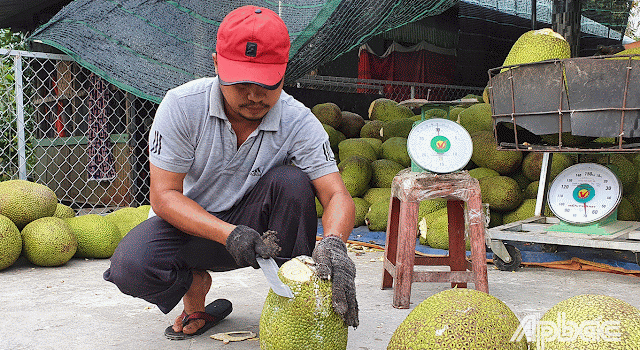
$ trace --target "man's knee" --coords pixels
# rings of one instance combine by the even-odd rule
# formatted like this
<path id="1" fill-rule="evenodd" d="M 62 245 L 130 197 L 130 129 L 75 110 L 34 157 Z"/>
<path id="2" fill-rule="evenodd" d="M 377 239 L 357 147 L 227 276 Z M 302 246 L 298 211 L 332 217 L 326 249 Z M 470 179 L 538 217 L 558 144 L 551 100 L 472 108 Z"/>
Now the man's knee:
<path id="1" fill-rule="evenodd" d="M 313 195 L 313 189 L 308 175 L 299 168 L 294 166 L 284 165 L 286 166 L 280 166 L 272 169 L 265 174 L 265 180 L 276 184 L 286 191 L 303 196 Z"/>

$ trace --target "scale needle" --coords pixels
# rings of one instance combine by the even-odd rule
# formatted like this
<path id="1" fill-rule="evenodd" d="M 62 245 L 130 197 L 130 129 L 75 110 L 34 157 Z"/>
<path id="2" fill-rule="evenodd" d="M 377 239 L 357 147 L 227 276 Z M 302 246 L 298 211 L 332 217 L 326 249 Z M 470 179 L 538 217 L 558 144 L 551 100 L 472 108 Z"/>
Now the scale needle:
<path id="1" fill-rule="evenodd" d="M 584 211 L 585 218 L 587 215 L 587 206 L 585 201 L 584 206 L 585 213 Z"/>

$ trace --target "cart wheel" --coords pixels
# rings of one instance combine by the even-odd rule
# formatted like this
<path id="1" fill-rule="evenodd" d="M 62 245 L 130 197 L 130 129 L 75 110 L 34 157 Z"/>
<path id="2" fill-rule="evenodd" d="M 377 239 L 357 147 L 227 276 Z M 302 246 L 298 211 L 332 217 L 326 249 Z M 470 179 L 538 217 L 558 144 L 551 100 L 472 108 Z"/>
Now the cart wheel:
<path id="1" fill-rule="evenodd" d="M 493 262 L 498 269 L 502 271 L 513 271 L 517 270 L 522 262 L 522 257 L 521 253 L 518 248 L 512 245 L 508 244 L 504 244 L 505 247 L 511 258 L 511 262 L 507 263 L 505 262 L 499 257 L 494 253 L 493 256 Z"/>

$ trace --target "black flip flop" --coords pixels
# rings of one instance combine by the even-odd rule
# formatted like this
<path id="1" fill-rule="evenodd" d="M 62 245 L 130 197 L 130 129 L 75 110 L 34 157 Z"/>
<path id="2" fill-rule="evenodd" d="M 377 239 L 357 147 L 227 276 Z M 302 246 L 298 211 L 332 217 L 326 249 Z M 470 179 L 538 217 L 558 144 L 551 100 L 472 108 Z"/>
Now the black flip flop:
<path id="1" fill-rule="evenodd" d="M 182 325 L 185 326 L 189 323 L 194 320 L 202 319 L 205 320 L 205 325 L 192 334 L 185 334 L 182 332 L 175 332 L 171 325 L 165 329 L 165 337 L 172 340 L 182 340 L 194 337 L 202 334 L 217 324 L 223 319 L 230 314 L 232 310 L 232 306 L 231 302 L 225 299 L 217 299 L 205 307 L 205 312 L 195 312 L 189 315 L 184 312 L 181 316 L 183 316 Z"/>

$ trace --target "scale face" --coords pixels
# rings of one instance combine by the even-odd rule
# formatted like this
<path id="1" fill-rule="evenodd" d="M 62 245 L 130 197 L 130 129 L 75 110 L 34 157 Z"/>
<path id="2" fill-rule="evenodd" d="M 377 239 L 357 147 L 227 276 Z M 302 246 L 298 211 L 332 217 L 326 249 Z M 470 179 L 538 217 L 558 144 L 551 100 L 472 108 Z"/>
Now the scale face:
<path id="1" fill-rule="evenodd" d="M 432 118 L 423 121 L 412 128 L 407 140 L 407 147 L 410 158 L 419 166 L 424 169 L 436 173 L 450 173 L 461 169 L 466 166 L 470 159 L 473 151 L 472 141 L 470 136 L 466 129 L 457 123 L 447 119 L 436 118 Z"/>
<path id="2" fill-rule="evenodd" d="M 551 210 L 558 219 L 574 225 L 586 225 L 595 223 L 606 218 L 615 211 L 621 200 L 622 192 L 621 182 L 609 168 L 598 164 L 590 163 L 582 163 L 571 166 L 560 173 L 553 181 L 548 191 L 548 203 Z"/>

